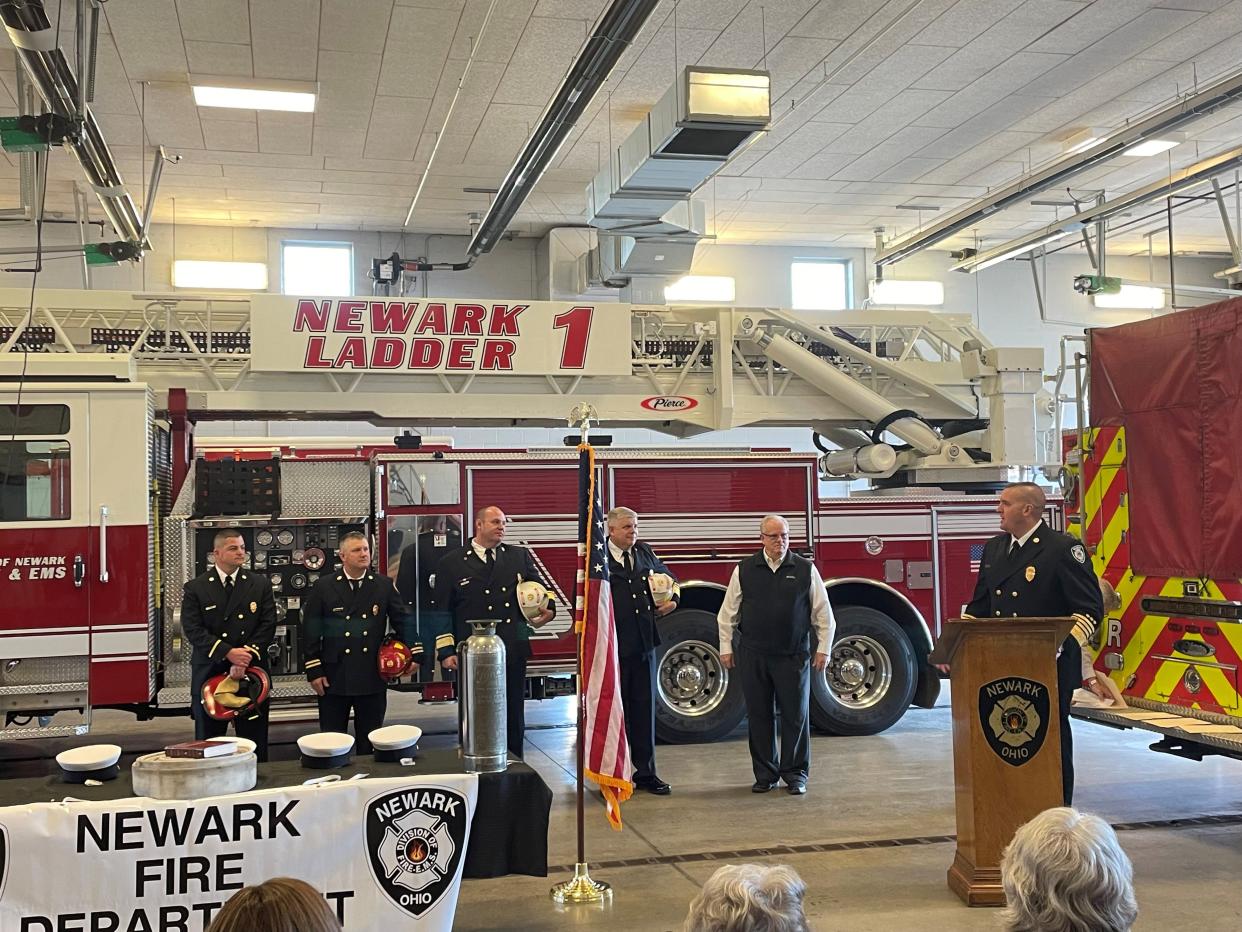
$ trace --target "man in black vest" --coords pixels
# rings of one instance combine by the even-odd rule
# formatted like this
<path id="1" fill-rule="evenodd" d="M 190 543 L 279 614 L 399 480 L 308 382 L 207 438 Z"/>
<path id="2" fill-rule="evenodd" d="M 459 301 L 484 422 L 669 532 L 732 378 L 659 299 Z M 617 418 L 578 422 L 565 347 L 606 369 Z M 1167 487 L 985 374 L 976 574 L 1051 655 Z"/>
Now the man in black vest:
<path id="1" fill-rule="evenodd" d="M 656 676 L 654 647 L 661 643 L 656 619 L 677 609 L 681 591 L 675 584 L 669 599 L 656 604 L 649 580 L 652 574 L 673 575 L 647 544 L 638 541 L 638 515 L 629 508 L 617 507 L 607 513 L 609 569 L 618 647 L 620 686 L 627 735 L 635 772 L 633 779 L 636 786 L 656 795 L 669 795 L 672 787 L 657 776 L 655 766 L 655 698 Z"/>
<path id="2" fill-rule="evenodd" d="M 812 628 L 815 632 L 817 648 L 812 665 L 817 672 L 825 669 L 836 623 L 819 572 L 811 561 L 788 552 L 789 526 L 784 517 L 769 515 L 761 521 L 762 551 L 741 561 L 731 577 L 718 618 L 721 662 L 726 668 L 739 670 L 748 716 L 749 743 L 755 779 L 752 792 L 769 792 L 781 777 L 791 795 L 804 795 L 809 771 L 809 674 Z M 779 709 L 780 755 L 777 761 L 774 705 Z M 733 637 L 735 626 L 740 634 L 738 656 L 734 659 Z"/>
<path id="3" fill-rule="evenodd" d="M 356 747 L 359 754 L 371 754 L 370 732 L 382 726 L 387 706 L 387 685 L 378 668 L 379 649 L 391 626 L 396 632 L 408 609 L 390 578 L 372 571 L 369 543 L 364 533 L 352 532 L 343 536 L 338 550 L 342 565 L 339 571 L 323 573 L 307 597 L 303 611 L 305 637 L 304 666 L 307 679 L 318 697 L 319 725 L 322 731 L 347 732 L 351 708 L 355 718 Z M 410 643 L 416 667 L 422 656 L 421 644 Z"/>
<path id="4" fill-rule="evenodd" d="M 1042 519 L 1046 503 L 1044 491 L 1034 483 L 1015 483 L 1002 490 L 997 504 L 1002 533 L 985 544 L 974 594 L 964 612 L 971 617 L 1075 617 L 1075 627 L 1062 644 L 1057 659 L 1064 805 L 1071 806 L 1074 784 L 1073 753 L 1069 717 L 1072 694 L 1080 685 L 1100 694 L 1105 693 L 1092 676 L 1084 677 L 1081 646 L 1089 640 L 1104 613 L 1099 583 L 1086 550 L 1080 540 L 1046 526 Z"/>
<path id="5" fill-rule="evenodd" d="M 470 620 L 498 619 L 497 633 L 506 646 L 507 743 L 510 753 L 521 760 L 524 752 L 524 701 L 527 659 L 530 655 L 529 637 L 532 625 L 540 627 L 555 616 L 555 603 L 550 600 L 541 614 L 529 623 L 520 608 L 515 589 L 519 581 L 534 581 L 546 586 L 530 552 L 522 547 L 504 544 L 507 519 L 500 507 L 488 506 L 476 512 L 474 537 L 468 545 L 445 555 L 436 569 L 435 602 L 437 608 L 451 613 L 454 621 L 454 633 L 437 639 L 437 650 L 445 669 L 457 670 L 456 644 L 470 637 Z"/>
<path id="6" fill-rule="evenodd" d="M 227 672 L 240 680 L 248 667 L 255 666 L 267 669 L 266 650 L 274 640 L 277 622 L 273 593 L 268 577 L 244 568 L 246 549 L 241 532 L 234 528 L 218 531 L 213 540 L 213 567 L 184 584 L 181 618 L 182 630 L 192 646 L 190 698 L 197 740 L 224 736 L 228 723 L 209 716 L 201 700 L 202 685 L 211 677 Z M 267 761 L 269 704 L 264 701 L 251 715 L 234 719 L 236 733 L 255 742 L 258 761 Z"/>

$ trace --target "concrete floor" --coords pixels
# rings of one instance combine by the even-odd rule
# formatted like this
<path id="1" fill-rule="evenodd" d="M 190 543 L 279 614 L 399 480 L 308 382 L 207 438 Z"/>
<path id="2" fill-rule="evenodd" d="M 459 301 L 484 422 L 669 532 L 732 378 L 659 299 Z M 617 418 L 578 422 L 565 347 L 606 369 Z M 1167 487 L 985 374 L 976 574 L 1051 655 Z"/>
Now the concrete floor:
<path id="1" fill-rule="evenodd" d="M 792 864 L 808 883 L 807 910 L 814 929 L 871 932 L 924 928 L 962 930 L 997 928 L 997 911 L 964 908 L 944 884 L 954 845 L 938 837 L 954 833 L 947 697 L 935 710 L 912 709 L 898 725 L 882 735 L 865 738 L 813 737 L 811 777 L 807 796 L 753 795 L 744 731 L 714 745 L 659 747 L 659 773 L 675 787 L 670 798 L 639 794 L 623 807 L 624 831 L 609 830 L 599 797 L 587 795 L 587 849 L 593 877 L 610 882 L 616 892 L 609 908 L 556 908 L 547 895 L 552 882 L 570 877 L 575 856 L 572 699 L 528 703 L 527 759 L 554 791 L 549 838 L 549 878 L 515 876 L 463 884 L 455 927 L 461 930 L 583 928 L 662 931 L 679 929 L 697 887 L 721 864 L 748 860 Z M 1185 761 L 1147 751 L 1152 736 L 1077 722 L 1078 806 L 1119 825 L 1121 841 L 1134 863 L 1140 915 L 1136 930 L 1194 927 L 1196 932 L 1242 928 L 1242 900 L 1236 893 L 1242 866 L 1242 763 L 1227 760 Z M 139 724 L 121 713 L 98 714 L 92 737 L 146 750 L 158 747 L 184 727 L 178 720 Z M 417 723 L 427 731 L 427 746 L 452 746 L 455 708 L 417 706 L 414 696 L 393 696 L 387 721 Z M 9 775 L 45 768 L 46 758 L 70 742 L 65 738 L 33 746 L 28 742 L 0 744 L 0 764 Z M 831 850 L 756 856 L 754 848 L 856 844 Z M 290 740 L 307 729 L 296 725 L 273 726 L 273 741 Z M 1237 816 L 1220 824 L 1166 824 L 1206 816 Z"/>

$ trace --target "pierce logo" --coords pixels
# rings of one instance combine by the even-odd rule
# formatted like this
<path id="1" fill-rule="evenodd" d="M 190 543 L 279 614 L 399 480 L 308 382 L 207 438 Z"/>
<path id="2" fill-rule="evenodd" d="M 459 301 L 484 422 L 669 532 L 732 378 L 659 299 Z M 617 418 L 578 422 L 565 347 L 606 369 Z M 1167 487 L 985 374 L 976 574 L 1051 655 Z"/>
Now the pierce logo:
<path id="1" fill-rule="evenodd" d="M 1036 756 L 1044 744 L 1050 716 L 1050 698 L 1048 689 L 1044 684 L 1025 678 L 1016 676 L 999 679 L 983 685 L 979 691 L 979 714 L 983 733 L 990 747 L 1003 761 L 1015 767 L 1024 765 Z"/>
<path id="2" fill-rule="evenodd" d="M 392 791 L 374 799 L 367 806 L 365 824 L 368 859 L 375 880 L 392 902 L 417 918 L 432 909 L 452 886 L 457 876 L 465 849 L 468 800 L 460 793 L 441 787 L 420 788 Z"/>
<path id="3" fill-rule="evenodd" d="M 641 406 L 649 410 L 662 412 L 685 411 L 698 407 L 697 399 L 685 396 L 653 396 L 641 400 Z"/>

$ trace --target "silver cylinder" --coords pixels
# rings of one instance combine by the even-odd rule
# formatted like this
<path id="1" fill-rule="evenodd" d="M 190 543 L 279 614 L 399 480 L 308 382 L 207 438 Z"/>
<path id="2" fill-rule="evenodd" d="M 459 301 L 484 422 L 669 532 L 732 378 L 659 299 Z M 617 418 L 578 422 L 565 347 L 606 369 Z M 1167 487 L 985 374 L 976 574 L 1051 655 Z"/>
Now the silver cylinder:
<path id="1" fill-rule="evenodd" d="M 831 452 L 820 457 L 820 467 L 824 474 L 831 476 L 845 476 L 875 474 L 891 474 L 896 464 L 896 452 L 889 444 L 879 443 Z"/>
<path id="2" fill-rule="evenodd" d="M 470 621 L 474 633 L 458 646 L 460 715 L 459 730 L 465 770 L 474 773 L 502 772 L 508 767 L 506 683 L 506 648 L 501 638 L 496 635 L 497 620 Z"/>

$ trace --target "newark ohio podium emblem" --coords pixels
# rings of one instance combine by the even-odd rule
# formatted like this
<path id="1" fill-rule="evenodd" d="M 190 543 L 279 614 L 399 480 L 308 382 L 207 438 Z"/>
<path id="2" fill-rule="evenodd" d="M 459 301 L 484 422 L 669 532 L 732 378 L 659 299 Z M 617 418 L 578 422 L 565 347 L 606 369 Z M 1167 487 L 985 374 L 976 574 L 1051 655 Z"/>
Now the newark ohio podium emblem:
<path id="1" fill-rule="evenodd" d="M 391 901 L 417 918 L 432 909 L 453 885 L 465 851 L 468 799 L 461 794 L 442 786 L 392 791 L 371 801 L 367 806 L 365 824 L 368 858 L 374 879 Z"/>
<path id="2" fill-rule="evenodd" d="M 1040 750 L 1046 737 L 1050 713 L 1050 700 L 1048 688 L 1043 684 L 1026 678 L 1013 676 L 999 679 L 983 685 L 979 692 L 979 711 L 982 730 L 989 745 L 999 758 L 1014 766 L 1020 766 L 1030 761 Z"/>

